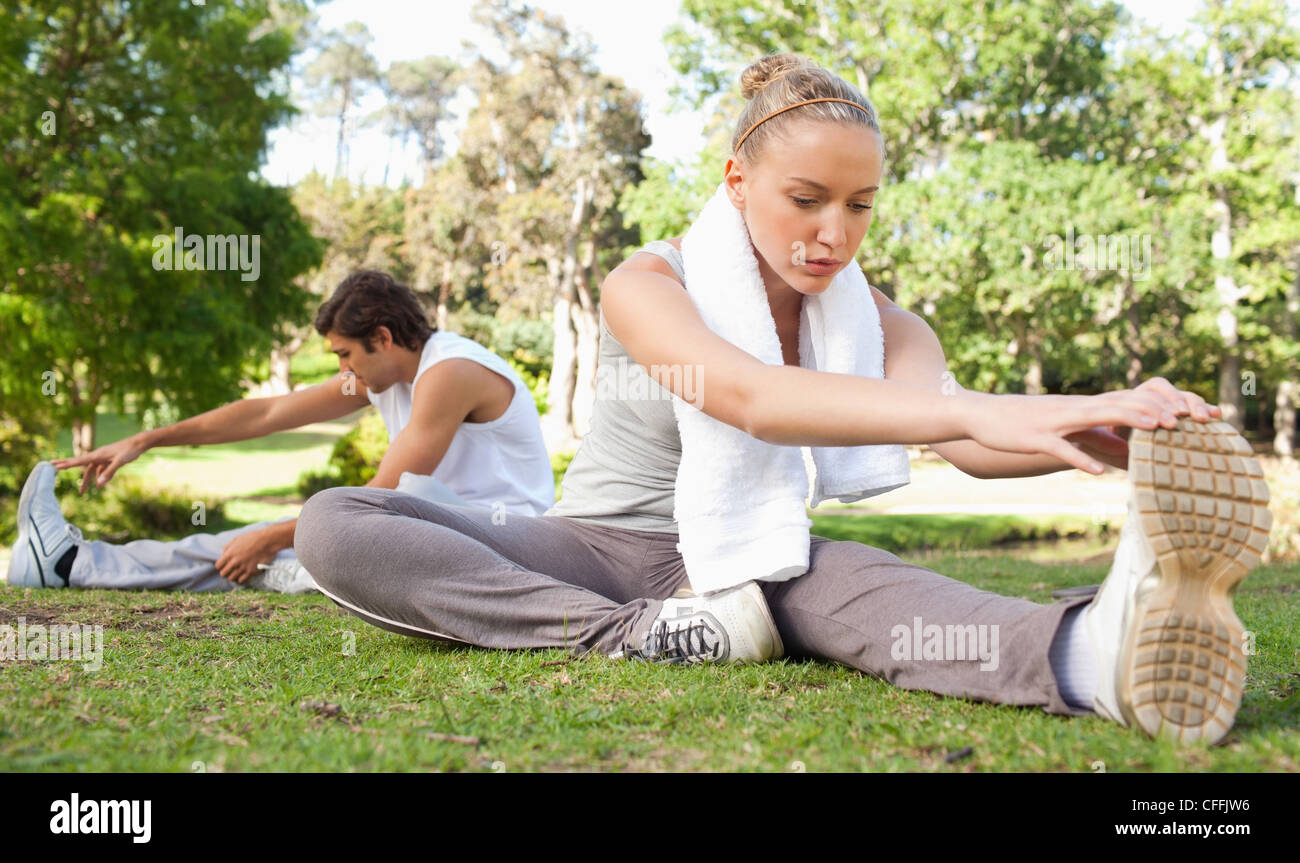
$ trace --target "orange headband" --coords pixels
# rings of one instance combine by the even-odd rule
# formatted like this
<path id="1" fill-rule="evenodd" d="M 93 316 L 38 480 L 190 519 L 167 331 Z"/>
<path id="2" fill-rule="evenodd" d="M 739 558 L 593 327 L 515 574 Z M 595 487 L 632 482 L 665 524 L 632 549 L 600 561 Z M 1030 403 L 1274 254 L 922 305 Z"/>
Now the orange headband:
<path id="1" fill-rule="evenodd" d="M 761 123 L 782 112 L 804 105 L 817 102 L 842 102 L 856 107 L 870 118 L 874 119 L 870 113 L 860 105 L 849 100 L 832 97 L 824 97 L 807 100 L 781 108 L 768 114 L 752 125 L 741 138 L 735 149 L 733 155 L 737 154 L 746 139 Z"/>

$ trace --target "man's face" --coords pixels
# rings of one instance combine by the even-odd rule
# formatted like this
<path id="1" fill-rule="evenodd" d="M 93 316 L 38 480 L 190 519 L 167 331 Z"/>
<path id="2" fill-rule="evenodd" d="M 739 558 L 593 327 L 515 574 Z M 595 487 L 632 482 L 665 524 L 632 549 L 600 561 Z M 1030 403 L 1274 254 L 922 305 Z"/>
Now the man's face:
<path id="1" fill-rule="evenodd" d="M 381 327 L 378 334 L 371 339 L 371 352 L 367 352 L 365 345 L 361 340 L 342 336 L 331 330 L 326 336 L 332 350 L 339 358 L 340 371 L 346 373 L 350 372 L 356 376 L 357 382 L 373 392 L 383 392 L 395 382 L 394 371 L 391 367 L 391 349 L 393 344 L 386 328 Z"/>

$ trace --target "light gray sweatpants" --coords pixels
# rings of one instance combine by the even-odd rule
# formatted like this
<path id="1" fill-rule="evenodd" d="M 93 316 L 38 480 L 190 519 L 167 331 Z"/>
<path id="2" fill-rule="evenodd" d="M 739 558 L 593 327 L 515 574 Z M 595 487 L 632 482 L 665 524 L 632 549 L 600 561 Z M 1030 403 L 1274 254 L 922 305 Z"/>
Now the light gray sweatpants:
<path id="1" fill-rule="evenodd" d="M 222 576 L 214 566 L 226 545 L 237 536 L 294 518 L 290 516 L 272 521 L 265 521 L 213 534 L 193 534 L 176 541 L 138 540 L 123 544 L 93 541 L 80 544 L 70 572 L 69 582 L 72 587 L 94 589 L 178 590 L 202 592 L 236 589 L 240 586 Z M 428 500 L 466 505 L 464 501 L 444 484 L 430 477 L 403 473 L 399 488 Z M 297 559 L 294 548 L 280 550 L 274 557 L 275 562 L 291 562 Z"/>
<path id="2" fill-rule="evenodd" d="M 498 516 L 490 511 L 431 502 L 386 489 L 334 487 L 308 499 L 296 528 L 295 549 L 321 591 L 347 610 L 378 627 L 410 636 L 461 642 L 488 648 L 565 648 L 609 654 L 641 645 L 664 600 L 689 583 L 674 534 L 621 529 L 561 516 Z M 760 582 L 788 654 L 841 662 L 904 688 L 1007 704 L 1040 706 L 1049 713 L 1084 715 L 1063 700 L 1049 662 L 1049 649 L 1065 611 L 1091 601 L 1089 596 L 1044 605 L 981 590 L 864 544 L 812 536 L 809 571 L 787 582 Z"/>

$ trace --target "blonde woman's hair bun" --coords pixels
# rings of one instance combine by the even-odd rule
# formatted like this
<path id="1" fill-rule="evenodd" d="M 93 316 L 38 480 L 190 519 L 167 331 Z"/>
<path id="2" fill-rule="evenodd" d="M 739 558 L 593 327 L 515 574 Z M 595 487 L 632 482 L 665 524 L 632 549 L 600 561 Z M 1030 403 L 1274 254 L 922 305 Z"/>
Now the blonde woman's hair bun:
<path id="1" fill-rule="evenodd" d="M 810 62 L 800 56 L 789 53 L 781 53 L 763 57 L 749 66 L 742 72 L 740 80 L 742 97 L 748 100 L 752 99 L 769 84 L 795 69 L 812 66 Z"/>
<path id="2" fill-rule="evenodd" d="M 740 76 L 741 92 L 746 101 L 740 113 L 731 141 L 732 150 L 747 166 L 758 164 L 760 154 L 794 122 L 830 123 L 868 128 L 880 133 L 877 113 L 871 102 L 853 85 L 803 56 L 791 53 L 765 55 L 744 69 Z M 884 142 L 882 134 L 879 139 L 884 157 Z"/>

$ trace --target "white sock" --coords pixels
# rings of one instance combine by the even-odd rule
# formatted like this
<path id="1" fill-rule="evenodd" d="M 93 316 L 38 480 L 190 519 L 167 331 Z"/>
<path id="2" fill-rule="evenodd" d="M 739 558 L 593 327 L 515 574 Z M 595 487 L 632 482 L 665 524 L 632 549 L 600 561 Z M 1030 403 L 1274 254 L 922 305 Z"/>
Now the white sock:
<path id="1" fill-rule="evenodd" d="M 1086 631 L 1083 613 L 1089 605 L 1084 604 L 1067 611 L 1049 649 L 1049 660 L 1063 699 L 1073 707 L 1092 710 L 1097 685 L 1097 672 L 1093 647 Z"/>

